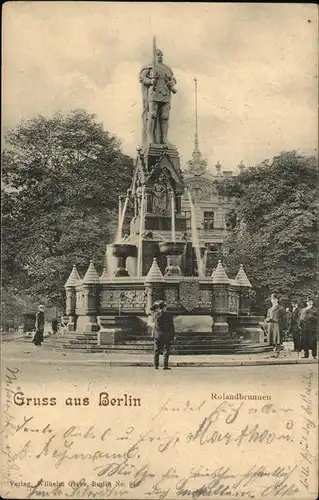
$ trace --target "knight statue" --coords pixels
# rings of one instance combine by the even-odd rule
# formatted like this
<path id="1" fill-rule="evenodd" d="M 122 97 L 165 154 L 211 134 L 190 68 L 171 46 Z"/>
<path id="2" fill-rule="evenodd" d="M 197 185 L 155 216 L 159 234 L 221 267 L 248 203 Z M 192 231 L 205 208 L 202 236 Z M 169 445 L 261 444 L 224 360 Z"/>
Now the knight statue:
<path id="1" fill-rule="evenodd" d="M 175 88 L 176 80 L 171 69 L 167 65 L 163 64 L 163 53 L 160 49 L 156 49 L 155 36 L 153 42 L 153 63 L 143 67 L 139 76 L 140 83 L 142 84 L 143 108 L 143 146 L 148 143 L 157 144 L 167 144 L 168 125 L 171 102 L 171 93 L 175 93 L 178 91 Z"/>

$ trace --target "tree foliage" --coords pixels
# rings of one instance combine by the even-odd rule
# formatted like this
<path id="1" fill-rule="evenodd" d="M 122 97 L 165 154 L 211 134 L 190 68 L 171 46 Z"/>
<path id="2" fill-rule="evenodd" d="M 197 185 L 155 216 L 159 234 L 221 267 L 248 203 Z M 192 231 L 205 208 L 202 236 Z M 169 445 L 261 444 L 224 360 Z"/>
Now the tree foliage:
<path id="1" fill-rule="evenodd" d="M 5 136 L 7 147 L 3 153 L 2 159 L 5 190 L 2 202 L 3 255 L 2 260 L 4 290 L 14 287 L 27 292 L 32 297 L 42 301 L 44 297 L 52 304 L 63 306 L 63 286 L 75 262 L 83 274 L 92 258 L 99 268 L 103 267 L 106 244 L 111 241 L 116 231 L 118 203 L 118 196 L 128 189 L 132 174 L 132 159 L 122 154 L 119 141 L 104 130 L 102 124 L 84 110 L 75 110 L 67 115 L 56 113 L 51 119 L 41 116 L 22 122 Z"/>
<path id="2" fill-rule="evenodd" d="M 282 153 L 271 160 L 254 167 L 244 168 L 238 176 L 227 179 L 217 185 L 221 195 L 231 197 L 236 201 L 238 218 L 240 222 L 230 234 L 225 243 L 225 259 L 228 267 L 234 274 L 242 262 L 257 293 L 257 302 L 261 305 L 269 294 L 274 291 L 281 294 L 282 298 L 289 299 L 296 297 L 302 300 L 309 293 L 315 293 L 318 288 L 317 271 L 318 169 L 316 158 L 297 154 L 293 151 Z"/>

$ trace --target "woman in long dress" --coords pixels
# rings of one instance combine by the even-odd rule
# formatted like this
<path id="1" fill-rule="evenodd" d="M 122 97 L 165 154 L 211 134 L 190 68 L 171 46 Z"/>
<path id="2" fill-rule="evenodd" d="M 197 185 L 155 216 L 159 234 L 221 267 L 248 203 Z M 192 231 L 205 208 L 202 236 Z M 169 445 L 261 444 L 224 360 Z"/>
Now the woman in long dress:
<path id="1" fill-rule="evenodd" d="M 39 305 L 36 317 L 35 327 L 36 331 L 32 341 L 33 342 L 35 346 L 41 346 L 42 342 L 43 342 L 44 328 L 45 319 L 44 318 L 44 311 L 45 309 L 43 305 Z"/>

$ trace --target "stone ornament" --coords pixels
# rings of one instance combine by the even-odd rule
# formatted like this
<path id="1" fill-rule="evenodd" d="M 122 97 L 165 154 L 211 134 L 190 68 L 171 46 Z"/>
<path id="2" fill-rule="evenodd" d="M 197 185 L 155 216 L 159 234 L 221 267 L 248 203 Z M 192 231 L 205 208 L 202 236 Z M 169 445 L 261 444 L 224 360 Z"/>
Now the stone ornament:
<path id="1" fill-rule="evenodd" d="M 154 257 L 152 265 L 145 279 L 145 284 L 150 283 L 160 283 L 165 282 L 163 275 L 157 263 L 157 259 L 155 258 Z"/>
<path id="2" fill-rule="evenodd" d="M 214 185 L 210 181 L 202 179 L 200 180 L 196 180 L 190 179 L 192 180 L 186 180 L 186 184 L 191 193 L 192 197 L 195 202 L 200 200 L 207 201 L 211 200 L 214 196 L 216 192 Z"/>
<path id="3" fill-rule="evenodd" d="M 228 308 L 230 313 L 234 313 L 236 314 L 238 313 L 239 305 L 239 297 L 238 293 L 230 291 L 228 295 Z"/>
<path id="4" fill-rule="evenodd" d="M 238 272 L 235 278 L 240 285 L 240 286 L 245 287 L 251 288 L 252 286 L 243 268 L 243 265 L 241 264 Z"/>
<path id="5" fill-rule="evenodd" d="M 96 285 L 100 283 L 100 278 L 95 268 L 92 260 L 91 259 L 90 264 L 84 277 L 82 281 L 83 284 L 92 284 Z"/>
<path id="6" fill-rule="evenodd" d="M 216 284 L 229 284 L 230 281 L 223 266 L 222 265 L 221 260 L 219 260 L 216 269 L 215 268 L 212 274 L 213 283 Z"/>
<path id="7" fill-rule="evenodd" d="M 198 307 L 199 305 L 200 293 L 199 282 L 194 280 L 181 280 L 179 288 L 179 294 L 180 304 L 189 312 Z"/>
<path id="8" fill-rule="evenodd" d="M 166 288 L 164 292 L 165 297 L 165 301 L 169 307 L 173 307 L 179 305 L 178 302 L 178 293 L 176 289 L 174 288 Z"/>
<path id="9" fill-rule="evenodd" d="M 202 290 L 200 291 L 199 306 L 202 307 L 200 308 L 211 309 L 212 305 L 212 292 L 209 290 Z"/>
<path id="10" fill-rule="evenodd" d="M 100 305 L 101 309 L 116 309 L 125 307 L 127 309 L 144 308 L 145 302 L 145 290 L 102 290 L 100 296 Z"/>
<path id="11" fill-rule="evenodd" d="M 74 265 L 72 270 L 67 281 L 64 286 L 67 287 L 75 287 L 81 280 L 77 270 L 76 265 Z"/>

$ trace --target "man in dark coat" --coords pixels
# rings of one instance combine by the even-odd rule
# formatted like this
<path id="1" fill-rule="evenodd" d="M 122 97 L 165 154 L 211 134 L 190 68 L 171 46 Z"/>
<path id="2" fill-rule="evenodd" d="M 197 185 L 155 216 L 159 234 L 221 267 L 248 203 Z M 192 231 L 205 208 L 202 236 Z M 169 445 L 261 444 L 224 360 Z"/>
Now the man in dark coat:
<path id="1" fill-rule="evenodd" d="M 309 357 L 309 350 L 311 350 L 313 358 L 316 359 L 317 355 L 317 343 L 318 321 L 318 311 L 314 306 L 314 302 L 312 297 L 308 297 L 306 302 L 308 306 L 301 311 L 300 321 L 301 337 L 300 350 L 304 349 L 304 357 L 307 358 Z"/>
<path id="2" fill-rule="evenodd" d="M 154 304 L 151 309 L 153 314 L 153 320 L 154 324 L 153 328 L 154 348 L 154 366 L 157 370 L 159 366 L 159 358 L 160 354 L 163 354 L 163 370 L 169 370 L 168 364 L 170 351 L 170 345 L 175 335 L 174 323 L 171 314 L 166 312 L 166 304 L 161 300 L 158 304 Z"/>
<path id="3" fill-rule="evenodd" d="M 295 351 L 299 352 L 300 350 L 299 345 L 300 347 L 300 330 L 299 326 L 301 310 L 299 307 L 298 301 L 294 299 L 292 301 L 292 314 L 290 324 L 290 326 L 288 330 L 288 335 L 292 335 L 294 346 L 294 351 Z"/>
<path id="4" fill-rule="evenodd" d="M 35 346 L 41 346 L 42 342 L 43 342 L 44 326 L 45 321 L 44 316 L 44 311 L 45 309 L 43 305 L 38 305 L 38 310 L 36 316 L 35 327 L 36 331 L 32 341 L 33 342 Z"/>
<path id="5" fill-rule="evenodd" d="M 278 358 L 280 351 L 280 346 L 282 342 L 283 334 L 283 330 L 285 326 L 285 309 L 279 305 L 278 295 L 272 293 L 270 298 L 272 305 L 272 307 L 268 309 L 266 320 L 265 320 L 268 325 L 268 339 L 269 345 L 273 346 L 274 350 L 274 356 Z"/>

